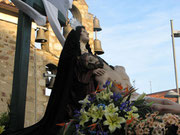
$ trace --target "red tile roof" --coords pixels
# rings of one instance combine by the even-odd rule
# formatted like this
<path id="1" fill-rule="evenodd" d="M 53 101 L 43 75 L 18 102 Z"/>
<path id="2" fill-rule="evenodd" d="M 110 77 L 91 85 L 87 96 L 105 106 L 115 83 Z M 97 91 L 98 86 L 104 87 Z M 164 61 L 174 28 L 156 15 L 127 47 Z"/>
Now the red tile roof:
<path id="1" fill-rule="evenodd" d="M 146 95 L 148 96 L 157 98 L 168 99 L 172 101 L 177 102 L 177 98 L 168 98 L 164 97 L 167 92 L 173 90 L 173 91 L 177 92 L 177 90 L 176 89 L 172 89 L 170 90 L 168 90 L 154 93 L 148 94 Z"/>

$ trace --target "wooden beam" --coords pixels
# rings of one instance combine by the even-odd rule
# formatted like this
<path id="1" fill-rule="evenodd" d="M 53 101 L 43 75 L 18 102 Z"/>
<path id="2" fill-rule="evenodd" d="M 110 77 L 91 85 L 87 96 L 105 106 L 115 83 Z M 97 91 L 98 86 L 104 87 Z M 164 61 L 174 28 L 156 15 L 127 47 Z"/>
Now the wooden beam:
<path id="1" fill-rule="evenodd" d="M 31 28 L 32 21 L 31 18 L 21 11 L 19 11 L 18 22 L 17 34 L 16 43 L 16 48 L 14 66 L 13 85 L 12 90 L 12 94 L 10 108 L 10 116 L 9 131 L 15 131 L 23 128 L 24 126 L 25 111 L 27 86 L 28 76 L 29 56 L 30 50 Z M 45 15 L 45 10 L 43 4 L 41 0 L 22 0 L 25 2 L 36 9 L 37 10 L 42 14 Z M 61 24 L 61 25 L 65 24 L 66 19 L 63 17 L 62 13 L 59 12 L 59 17 Z"/>
<path id="2" fill-rule="evenodd" d="M 35 2 L 34 0 L 33 7 L 33 8 L 37 10 L 37 11 L 43 15 L 47 16 L 46 15 L 46 14 L 44 6 L 42 0 L 36 0 Z M 66 19 L 60 11 L 58 11 L 58 19 L 61 25 L 61 26 L 65 26 L 66 24 Z"/>
<path id="3" fill-rule="evenodd" d="M 42 0 L 31 0 L 33 3 L 33 5 L 29 5 L 32 7 L 37 10 L 37 11 L 43 15 L 47 16 L 46 15 L 46 14 L 44 6 Z M 12 12 L 18 13 L 18 9 L 16 7 L 9 4 L 8 4 L 1 2 L 0 3 L 0 8 L 4 9 L 9 10 Z M 65 26 L 66 24 L 66 19 L 60 11 L 58 11 L 58 19 L 61 25 L 61 26 Z"/>
<path id="4" fill-rule="evenodd" d="M 32 21 L 30 17 L 25 14 L 21 11 L 19 11 L 18 24 L 17 35 L 16 44 L 16 48 L 14 66 L 13 85 L 12 90 L 12 94 L 10 108 L 10 122 L 9 129 L 10 131 L 14 131 L 20 129 L 24 127 L 25 110 L 26 98 L 27 83 L 28 77 L 29 56 L 30 49 L 31 27 Z M 28 5 L 32 5 L 34 3 L 31 1 L 27 0 Z"/>

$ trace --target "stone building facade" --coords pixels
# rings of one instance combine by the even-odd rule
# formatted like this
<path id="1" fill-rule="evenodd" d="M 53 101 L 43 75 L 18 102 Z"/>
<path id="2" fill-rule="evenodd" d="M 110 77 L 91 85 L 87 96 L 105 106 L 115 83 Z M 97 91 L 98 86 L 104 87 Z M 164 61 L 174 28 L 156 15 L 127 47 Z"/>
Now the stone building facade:
<path id="1" fill-rule="evenodd" d="M 35 30 L 37 29 L 37 25 L 34 23 L 32 23 L 31 38 L 30 49 L 29 64 L 28 77 L 28 81 L 26 101 L 25 124 L 25 126 L 29 126 L 33 124 L 41 119 L 45 111 L 49 97 L 45 95 L 46 87 L 46 79 L 43 75 L 46 71 L 46 65 L 52 65 L 57 66 L 59 58 L 62 48 L 51 27 L 49 23 L 45 26 L 48 29 L 45 34 L 48 42 L 42 45 L 42 49 L 35 48 Z M 14 58 L 16 46 L 17 21 L 18 19 L 18 9 L 8 0 L 0 0 L 0 113 L 7 111 L 8 107 L 7 103 L 9 103 L 12 90 L 13 75 L 14 65 Z M 93 15 L 88 12 L 88 6 L 84 0 L 73 0 L 73 7 L 71 10 L 72 15 L 78 19 L 86 28 L 89 33 L 90 39 L 90 45 L 93 50 Z M 23 81 L 22 79 L 18 81 Z"/>

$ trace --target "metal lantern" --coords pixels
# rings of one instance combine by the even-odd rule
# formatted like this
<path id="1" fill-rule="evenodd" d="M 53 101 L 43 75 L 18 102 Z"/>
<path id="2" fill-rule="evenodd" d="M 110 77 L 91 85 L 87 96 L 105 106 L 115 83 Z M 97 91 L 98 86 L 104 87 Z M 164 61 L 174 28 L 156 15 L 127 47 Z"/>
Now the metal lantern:
<path id="1" fill-rule="evenodd" d="M 97 39 L 95 39 L 94 42 L 94 52 L 99 55 L 103 54 L 104 52 L 102 49 L 101 45 L 101 41 Z"/>
<path id="2" fill-rule="evenodd" d="M 48 42 L 47 41 L 45 37 L 45 33 L 43 29 L 42 28 L 38 28 L 40 29 L 37 31 L 37 36 L 35 40 L 35 42 L 42 43 Z"/>
<path id="3" fill-rule="evenodd" d="M 69 33 L 72 29 L 72 28 L 69 23 L 63 28 L 63 35 L 66 39 Z"/>
<path id="4" fill-rule="evenodd" d="M 95 16 L 93 22 L 94 28 L 93 26 L 94 30 L 95 31 L 101 31 L 102 30 L 100 26 L 99 21 Z"/>

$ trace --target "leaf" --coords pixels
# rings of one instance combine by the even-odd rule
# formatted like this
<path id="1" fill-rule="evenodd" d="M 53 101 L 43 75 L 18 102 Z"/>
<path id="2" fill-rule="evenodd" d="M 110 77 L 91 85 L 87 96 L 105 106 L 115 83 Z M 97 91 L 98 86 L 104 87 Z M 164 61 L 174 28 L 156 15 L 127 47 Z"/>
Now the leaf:
<path id="1" fill-rule="evenodd" d="M 144 101 L 146 100 L 142 99 L 141 100 L 137 100 L 133 102 L 135 103 L 133 105 L 135 106 L 144 104 Z"/>
<path id="2" fill-rule="evenodd" d="M 1 114 L 0 119 L 0 126 L 4 126 L 3 125 L 7 128 L 8 128 L 9 120 L 9 113 L 7 112 L 5 112 Z"/>
<path id="3" fill-rule="evenodd" d="M 141 100 L 145 98 L 144 97 L 147 95 L 144 93 L 140 95 L 137 99 L 137 100 Z"/>
<path id="4" fill-rule="evenodd" d="M 131 95 L 130 93 L 126 101 L 130 101 Z"/>
<path id="5" fill-rule="evenodd" d="M 153 101 L 149 103 L 147 103 L 147 106 L 152 106 L 153 103 L 154 105 L 154 101 Z"/>
<path id="6" fill-rule="evenodd" d="M 73 120 L 72 120 L 66 125 L 66 129 L 65 127 L 63 135 L 73 135 L 74 132 L 75 134 L 76 128 Z"/>

